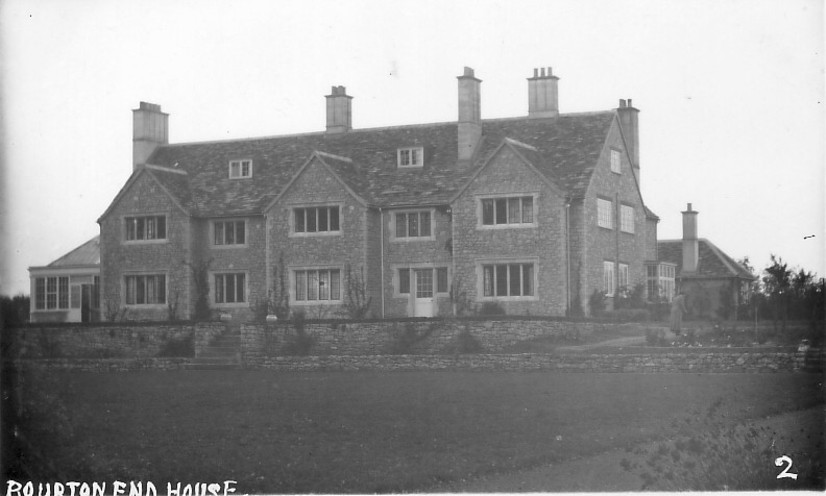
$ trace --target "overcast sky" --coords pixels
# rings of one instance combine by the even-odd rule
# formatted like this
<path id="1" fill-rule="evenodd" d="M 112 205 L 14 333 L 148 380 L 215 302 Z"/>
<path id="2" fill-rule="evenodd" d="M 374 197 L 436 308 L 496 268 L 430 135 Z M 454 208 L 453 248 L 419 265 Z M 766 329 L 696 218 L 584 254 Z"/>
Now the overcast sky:
<path id="1" fill-rule="evenodd" d="M 559 102 L 562 113 L 614 109 L 619 98 L 631 98 L 640 112 L 641 172 L 644 202 L 660 217 L 659 239 L 681 237 L 681 212 L 689 201 L 699 213 L 699 233 L 735 258 L 747 256 L 762 270 L 772 253 L 824 276 L 824 187 L 824 14 L 821 0 L 437 1 L 204 1 L 4 0 L 0 5 L 3 157 L 0 187 L 0 294 L 29 293 L 27 267 L 47 264 L 100 232 L 96 221 L 131 174 L 131 111 L 142 100 L 160 104 L 170 115 L 170 143 L 322 131 L 325 125 L 324 98 L 332 85 L 344 85 L 353 99 L 353 126 L 359 128 L 451 121 L 457 118 L 457 77 L 467 65 L 482 79 L 482 118 L 527 115 L 527 81 L 535 67 L 551 66 L 559 80 Z"/>

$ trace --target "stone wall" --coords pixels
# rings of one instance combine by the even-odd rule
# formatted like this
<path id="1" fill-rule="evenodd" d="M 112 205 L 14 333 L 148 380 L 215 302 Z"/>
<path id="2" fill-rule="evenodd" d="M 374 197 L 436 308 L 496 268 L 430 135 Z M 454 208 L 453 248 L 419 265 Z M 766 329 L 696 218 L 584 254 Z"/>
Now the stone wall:
<path id="1" fill-rule="evenodd" d="M 552 355 L 548 354 L 491 354 L 469 355 L 400 355 L 283 357 L 264 357 L 256 364 L 257 368 L 285 371 L 309 371 L 314 370 L 337 371 L 364 370 L 464 370 L 495 371 L 539 371 L 617 373 L 729 373 L 794 372 L 804 370 L 804 354 L 794 352 L 771 352 L 727 351 L 728 352 L 689 353 L 589 354 Z"/>
<path id="2" fill-rule="evenodd" d="M 154 370 L 167 371 L 185 369 L 192 359 L 180 357 L 166 358 L 156 358 L 107 359 L 81 358 L 37 359 L 28 359 L 18 360 L 14 363 L 24 370 L 30 368 L 52 370 L 75 371 L 104 373 L 113 372 L 128 372 Z"/>
<path id="3" fill-rule="evenodd" d="M 409 353 L 423 354 L 434 353 L 451 353 L 457 348 L 460 333 L 469 334 L 480 345 L 482 353 L 498 353 L 521 341 L 541 337 L 561 337 L 565 335 L 588 335 L 598 328 L 615 327 L 620 324 L 585 322 L 575 322 L 549 318 L 519 319 L 512 318 L 499 320 L 461 319 L 409 319 L 351 322 L 304 322 L 303 333 L 312 343 L 309 353 L 313 355 L 375 355 Z M 247 323 L 241 326 L 242 360 L 250 365 L 255 365 L 264 357 L 278 356 L 291 353 L 289 348 L 301 339 L 294 323 L 286 322 L 274 324 Z"/>
<path id="4" fill-rule="evenodd" d="M 225 330 L 225 323 L 185 323 L 117 323 L 96 324 L 30 325 L 4 331 L 8 335 L 4 338 L 14 344 L 13 356 L 20 358 L 146 358 L 158 356 L 169 342 L 186 340 L 193 336 L 196 356 L 217 335 Z"/>

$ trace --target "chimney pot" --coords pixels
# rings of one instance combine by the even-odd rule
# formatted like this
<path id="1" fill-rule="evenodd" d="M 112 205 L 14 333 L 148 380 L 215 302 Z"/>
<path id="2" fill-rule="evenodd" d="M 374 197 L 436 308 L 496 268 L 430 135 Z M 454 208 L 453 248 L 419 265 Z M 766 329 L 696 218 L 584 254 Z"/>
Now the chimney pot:
<path id="1" fill-rule="evenodd" d="M 346 94 L 346 88 L 341 85 L 331 87 L 331 94 L 326 97 L 326 116 L 327 124 L 326 129 L 328 133 L 338 133 L 348 131 L 352 129 L 352 114 L 351 103 L 352 97 Z"/>
<path id="2" fill-rule="evenodd" d="M 538 69 L 534 67 L 534 74 L 533 78 L 528 78 L 529 117 L 539 118 L 552 117 L 556 117 L 559 115 L 558 96 L 558 78 L 552 74 L 552 67 L 542 67 Z"/>
<path id="3" fill-rule="evenodd" d="M 619 99 L 619 107 L 621 108 L 625 108 L 626 106 L 626 100 L 624 99 Z"/>
<path id="4" fill-rule="evenodd" d="M 465 67 L 463 76 L 458 76 L 458 160 L 463 163 L 472 160 L 475 155 L 478 144 L 481 138 L 481 105 L 480 86 L 481 80 L 477 79 L 472 68 Z"/>
<path id="5" fill-rule="evenodd" d="M 465 76 L 474 77 L 474 71 L 472 68 L 468 67 L 464 67 L 464 71 L 463 75 Z"/>
<path id="6" fill-rule="evenodd" d="M 629 98 L 627 101 L 627 103 L 628 107 L 632 107 L 633 106 L 632 103 L 632 99 Z"/>
<path id="7" fill-rule="evenodd" d="M 141 101 L 138 109 L 133 109 L 133 171 L 145 163 L 158 146 L 168 143 L 168 114 L 162 113 L 160 105 Z"/>

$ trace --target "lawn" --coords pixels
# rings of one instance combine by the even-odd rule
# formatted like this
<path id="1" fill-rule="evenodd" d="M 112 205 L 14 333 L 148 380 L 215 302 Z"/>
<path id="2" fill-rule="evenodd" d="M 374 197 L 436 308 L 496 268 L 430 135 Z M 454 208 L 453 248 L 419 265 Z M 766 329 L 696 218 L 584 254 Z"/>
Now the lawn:
<path id="1" fill-rule="evenodd" d="M 511 472 L 692 433 L 697 420 L 712 411 L 732 424 L 823 404 L 822 376 L 812 374 L 590 374 L 474 372 L 423 372 L 276 373 L 265 371 L 190 371 L 104 374 L 42 372 L 25 376 L 15 391 L 24 407 L 20 428 L 25 450 L 16 478 L 84 481 L 143 480 L 165 489 L 167 480 L 187 482 L 236 480 L 239 493 L 361 493 L 421 491 L 449 483 Z"/>

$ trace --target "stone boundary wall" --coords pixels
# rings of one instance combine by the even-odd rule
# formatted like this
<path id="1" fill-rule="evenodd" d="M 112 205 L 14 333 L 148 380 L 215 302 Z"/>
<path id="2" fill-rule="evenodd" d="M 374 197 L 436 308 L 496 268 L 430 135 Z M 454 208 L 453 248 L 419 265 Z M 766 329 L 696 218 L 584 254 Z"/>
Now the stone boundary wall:
<path id="1" fill-rule="evenodd" d="M 805 352 L 757 352 L 742 349 L 722 352 L 670 352 L 609 354 L 494 354 L 434 355 L 351 355 L 292 357 L 283 356 L 262 358 L 255 366 L 246 365 L 246 369 L 269 370 L 275 372 L 346 371 L 380 370 L 385 371 L 444 370 L 501 371 L 550 371 L 573 373 L 748 373 L 799 372 L 808 370 Z M 186 358 L 102 359 L 27 359 L 17 360 L 13 363 L 23 369 L 31 368 L 50 370 L 96 372 L 100 373 L 157 370 L 169 371 L 186 369 L 193 359 Z"/>
<path id="2" fill-rule="evenodd" d="M 157 371 L 185 370 L 188 364 L 192 362 L 192 358 L 178 357 L 172 358 L 148 358 L 112 359 L 76 358 L 40 359 L 23 359 L 14 361 L 15 365 L 24 370 L 31 368 L 45 370 L 75 371 L 105 373 L 116 372 Z"/>
<path id="3" fill-rule="evenodd" d="M 407 370 L 463 370 L 494 371 L 539 371 L 617 373 L 727 373 L 795 372 L 804 370 L 805 354 L 797 352 L 739 352 L 691 353 L 590 354 L 551 355 L 547 354 L 492 354 L 447 356 L 443 355 L 392 355 L 285 357 L 268 357 L 259 362 L 255 368 L 283 371 L 347 371 L 370 370 L 402 371 Z"/>
<path id="4" fill-rule="evenodd" d="M 481 319 L 407 319 L 372 321 L 313 321 L 304 323 L 303 332 L 312 342 L 310 354 L 323 356 L 330 355 L 348 356 L 398 354 L 400 346 L 408 354 L 429 354 L 450 353 L 456 348 L 460 333 L 469 333 L 481 346 L 483 353 L 499 353 L 521 341 L 542 337 L 584 336 L 606 328 L 614 328 L 630 325 L 625 324 L 540 318 L 491 318 Z M 290 354 L 286 350 L 299 336 L 294 322 L 272 323 L 249 323 L 241 325 L 242 361 L 246 364 L 254 366 L 266 358 Z"/>
<path id="5" fill-rule="evenodd" d="M 225 330 L 226 324 L 219 322 L 200 323 L 184 322 L 182 323 L 150 323 L 62 324 L 36 324 L 5 330 L 3 339 L 13 344 L 12 356 L 25 359 L 30 358 L 143 358 L 156 357 L 170 341 L 182 341 L 194 337 L 195 356 L 219 334 Z"/>

